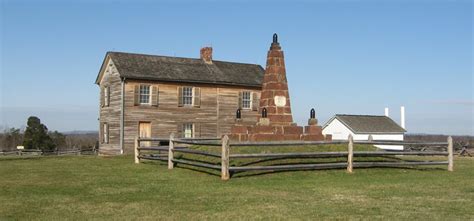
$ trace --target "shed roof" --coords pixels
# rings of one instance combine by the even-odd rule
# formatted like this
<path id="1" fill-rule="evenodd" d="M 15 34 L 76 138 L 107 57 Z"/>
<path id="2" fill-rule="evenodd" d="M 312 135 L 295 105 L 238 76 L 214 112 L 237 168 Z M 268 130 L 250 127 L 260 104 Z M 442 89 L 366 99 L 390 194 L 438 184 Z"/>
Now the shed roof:
<path id="1" fill-rule="evenodd" d="M 119 52 L 107 52 L 104 62 L 96 80 L 97 85 L 100 81 L 101 75 L 104 64 L 108 58 L 112 59 L 121 77 L 130 79 L 153 80 L 175 82 L 204 83 L 243 86 L 261 87 L 264 73 L 264 69 L 260 65 L 220 61 L 214 60 L 209 64 L 200 59 L 138 54 Z"/>
<path id="2" fill-rule="evenodd" d="M 386 116 L 366 115 L 353 115 L 337 114 L 329 120 L 324 126 L 324 128 L 328 126 L 334 119 L 337 119 L 349 129 L 355 133 L 404 133 L 407 131 L 401 127 L 394 121 L 390 118 Z"/>

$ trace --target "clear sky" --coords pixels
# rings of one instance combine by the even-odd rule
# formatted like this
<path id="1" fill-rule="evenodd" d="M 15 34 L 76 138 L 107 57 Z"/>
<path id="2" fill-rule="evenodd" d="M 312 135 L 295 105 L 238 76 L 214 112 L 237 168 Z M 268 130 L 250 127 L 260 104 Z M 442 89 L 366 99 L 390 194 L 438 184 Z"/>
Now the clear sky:
<path id="1" fill-rule="evenodd" d="M 311 107 L 315 107 L 321 125 L 336 113 L 383 115 L 384 107 L 389 107 L 391 116 L 398 122 L 400 105 L 406 106 L 406 124 L 409 133 L 474 134 L 473 65 L 473 1 L 407 0 L 365 1 L 361 0 L 333 1 L 169 1 L 20 1 L 1 0 L 1 31 L 0 126 L 18 127 L 25 126 L 28 115 L 36 115 L 52 130 L 66 131 L 79 130 L 98 130 L 99 88 L 94 82 L 106 51 L 118 51 L 186 57 L 199 57 L 199 49 L 204 46 L 213 46 L 215 60 L 255 63 L 265 66 L 266 55 L 274 32 L 279 33 L 279 40 L 284 51 L 294 118 L 300 124 L 305 124 Z"/>

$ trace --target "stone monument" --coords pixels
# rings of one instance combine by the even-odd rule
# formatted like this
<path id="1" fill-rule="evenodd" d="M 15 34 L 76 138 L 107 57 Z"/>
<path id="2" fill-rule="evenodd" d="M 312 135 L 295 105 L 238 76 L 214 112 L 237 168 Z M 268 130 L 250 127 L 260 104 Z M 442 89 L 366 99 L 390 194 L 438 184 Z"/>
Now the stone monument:
<path id="1" fill-rule="evenodd" d="M 263 80 L 259 109 L 260 116 L 256 125 L 248 126 L 240 124 L 239 115 L 240 117 L 240 110 L 237 110 L 237 118 L 236 123 L 231 129 L 230 139 L 242 142 L 247 141 L 272 141 L 295 140 L 319 141 L 320 140 L 331 140 L 331 136 L 325 137 L 322 133 L 322 127 L 317 125 L 317 121 L 314 109 L 311 110 L 308 126 L 302 127 L 293 122 L 288 85 L 284 60 L 284 55 L 278 40 L 277 34 L 273 34 L 273 41 L 267 54 L 267 59 L 265 72 Z"/>

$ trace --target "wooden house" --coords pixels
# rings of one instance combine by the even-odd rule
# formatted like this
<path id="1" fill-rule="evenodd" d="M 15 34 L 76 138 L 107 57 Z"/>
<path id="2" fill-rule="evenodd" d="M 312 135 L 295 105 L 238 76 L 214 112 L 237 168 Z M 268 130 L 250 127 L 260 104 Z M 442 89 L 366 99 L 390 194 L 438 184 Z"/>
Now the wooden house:
<path id="1" fill-rule="evenodd" d="M 161 56 L 115 52 L 107 52 L 95 82 L 100 88 L 99 137 L 100 141 L 99 152 L 107 155 L 129 153 L 133 151 L 135 137 L 169 137 L 170 133 L 175 133 L 177 137 L 219 137 L 230 132 L 230 128 L 235 122 L 235 116 L 237 109 L 241 107 L 242 123 L 252 125 L 257 121 L 260 92 L 264 73 L 264 69 L 259 65 L 220 61 L 212 61 L 212 47 L 201 48 L 201 55 L 199 59 Z"/>

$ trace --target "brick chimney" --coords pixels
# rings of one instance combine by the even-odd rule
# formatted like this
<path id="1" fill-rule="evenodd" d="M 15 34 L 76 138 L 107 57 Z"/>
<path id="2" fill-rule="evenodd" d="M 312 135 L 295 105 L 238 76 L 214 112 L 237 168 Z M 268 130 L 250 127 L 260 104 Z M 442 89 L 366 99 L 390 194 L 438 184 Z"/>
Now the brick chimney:
<path id="1" fill-rule="evenodd" d="M 205 62 L 208 64 L 212 64 L 212 47 L 203 47 L 202 49 L 201 47 L 200 54 L 200 58 Z"/>

